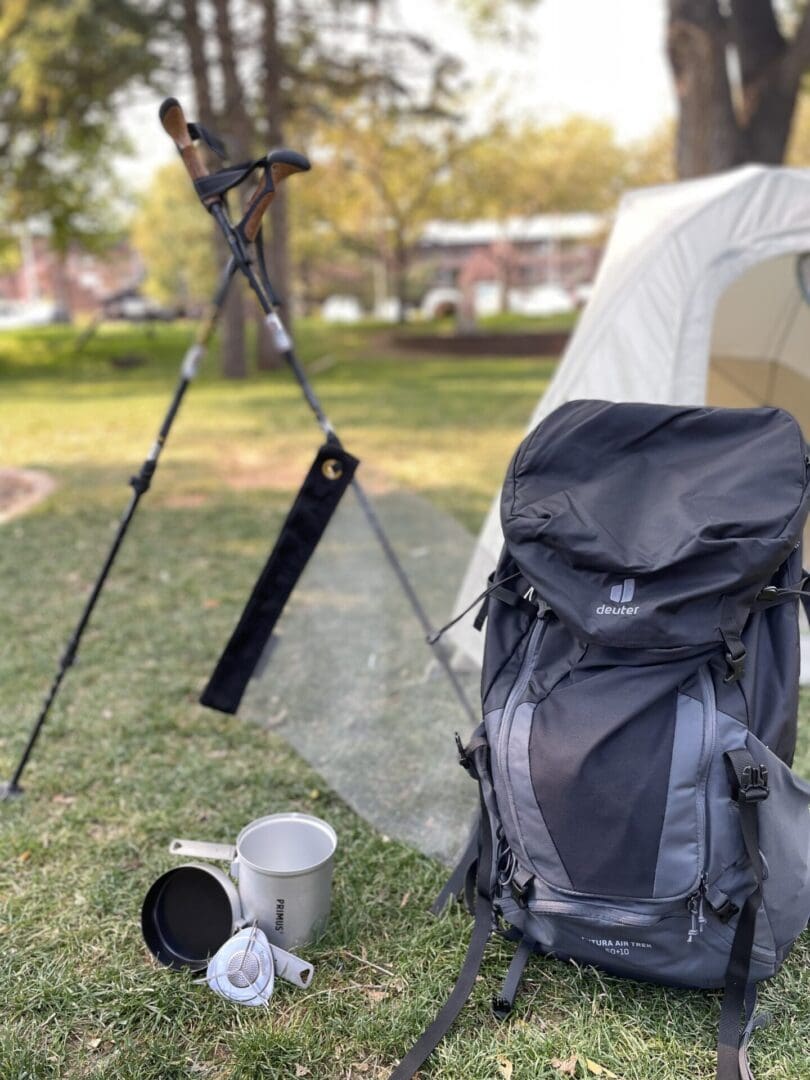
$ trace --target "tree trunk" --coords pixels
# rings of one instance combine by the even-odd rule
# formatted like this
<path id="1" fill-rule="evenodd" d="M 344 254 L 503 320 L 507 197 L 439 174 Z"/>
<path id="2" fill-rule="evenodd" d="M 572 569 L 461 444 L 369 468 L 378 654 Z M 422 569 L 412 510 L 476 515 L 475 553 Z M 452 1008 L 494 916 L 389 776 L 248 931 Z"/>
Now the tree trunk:
<path id="1" fill-rule="evenodd" d="M 222 111 L 231 157 L 239 162 L 250 158 L 254 137 L 253 126 L 245 104 L 244 92 L 239 73 L 230 14 L 229 0 L 214 0 L 215 22 L 224 90 Z"/>
<path id="2" fill-rule="evenodd" d="M 730 0 L 727 15 L 722 14 L 718 0 L 669 0 L 668 50 L 679 106 L 676 158 L 678 175 L 683 178 L 702 175 L 749 162 L 780 164 L 785 153 L 802 74 L 810 62 L 810 8 L 806 8 L 793 39 L 788 43 L 780 31 L 771 0 Z M 728 49 L 735 49 L 740 83 L 736 97 L 729 78 Z"/>
<path id="3" fill-rule="evenodd" d="M 779 29 L 770 0 L 732 0 L 732 32 L 738 55 L 742 82 L 742 102 L 740 122 L 745 138 L 745 159 L 778 165 L 783 161 L 799 87 L 799 73 L 789 54 L 789 48 Z"/>
<path id="4" fill-rule="evenodd" d="M 726 27 L 715 0 L 670 0 L 667 48 L 679 105 L 676 150 L 677 173 L 680 178 L 694 177 L 730 168 L 744 160 L 742 143 L 733 104 L 726 63 Z"/>
<path id="5" fill-rule="evenodd" d="M 53 250 L 52 261 L 52 283 L 54 303 L 58 310 L 60 318 L 68 323 L 72 323 L 73 319 L 70 284 L 67 265 L 68 253 L 64 248 L 58 246 Z"/>
<path id="6" fill-rule="evenodd" d="M 263 0 L 262 42 L 263 60 L 263 90 L 267 146 L 267 150 L 284 145 L 283 124 L 283 106 L 281 84 L 283 57 L 279 36 L 277 0 Z M 286 184 L 278 188 L 269 213 L 270 234 L 266 247 L 267 264 L 274 290 L 284 304 L 284 321 L 292 332 L 293 308 L 290 292 L 289 244 Z M 278 367 L 282 362 L 263 323 L 258 334 L 258 363 L 263 370 Z"/>
<path id="7" fill-rule="evenodd" d="M 399 324 L 404 324 L 407 320 L 407 290 L 408 254 L 405 244 L 401 236 L 397 236 L 395 243 L 394 260 L 394 274 L 395 292 L 397 303 L 397 320 Z"/>
<path id="8" fill-rule="evenodd" d="M 203 125 L 212 129 L 216 126 L 207 64 L 204 47 L 204 33 L 199 18 L 197 0 L 183 0 L 183 29 L 188 52 L 199 118 Z M 240 378 L 246 375 L 244 340 L 244 318 L 243 299 L 239 280 L 233 279 L 222 317 L 221 371 L 227 378 Z M 227 244 L 215 225 L 214 242 L 214 255 L 219 265 L 224 265 L 229 255 Z"/>

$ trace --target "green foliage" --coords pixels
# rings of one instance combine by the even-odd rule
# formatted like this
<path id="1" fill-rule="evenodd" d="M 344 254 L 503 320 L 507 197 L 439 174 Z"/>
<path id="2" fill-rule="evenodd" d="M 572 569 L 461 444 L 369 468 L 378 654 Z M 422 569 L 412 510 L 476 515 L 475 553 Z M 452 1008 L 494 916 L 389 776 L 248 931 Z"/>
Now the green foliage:
<path id="1" fill-rule="evenodd" d="M 810 94 L 805 90 L 798 98 L 787 149 L 786 160 L 787 164 L 795 166 L 806 167 L 810 166 Z"/>
<path id="2" fill-rule="evenodd" d="M 54 247 L 63 252 L 71 239 L 102 237 L 109 234 L 113 187 L 109 156 L 123 146 L 117 119 L 120 90 L 148 77 L 158 61 L 150 37 L 158 7 L 129 0 L 7 0 L 0 10 L 0 149 L 6 162 L 0 182 L 0 195 L 12 220 L 42 217 L 51 228 Z"/>
<path id="3" fill-rule="evenodd" d="M 453 188 L 456 216 L 503 218 L 555 211 L 604 210 L 612 207 L 624 186 L 625 155 L 610 124 L 582 116 L 573 116 L 556 125 L 540 126 L 527 121 L 512 126 L 501 121 L 476 141 L 458 161 L 453 175 Z"/>
<path id="4" fill-rule="evenodd" d="M 669 119 L 647 136 L 628 145 L 625 149 L 626 162 L 624 176 L 626 185 L 631 188 L 673 182 L 677 179 L 675 163 L 675 122 Z"/>
<path id="5" fill-rule="evenodd" d="M 317 175 L 297 188 L 293 203 L 294 248 L 298 264 L 327 261 L 343 251 L 367 260 L 382 260 L 400 276 L 399 295 L 408 287 L 404 277 L 411 251 L 428 220 L 452 212 L 452 171 L 465 146 L 453 122 L 439 118 L 417 120 L 364 102 L 362 107 L 347 108 L 314 135 L 320 152 L 316 158 Z"/>
<path id="6" fill-rule="evenodd" d="M 214 289 L 216 272 L 212 230 L 180 160 L 165 165 L 156 171 L 149 186 L 141 198 L 131 228 L 131 241 L 146 265 L 148 275 L 146 285 L 148 293 L 163 303 L 201 304 L 207 301 Z"/>

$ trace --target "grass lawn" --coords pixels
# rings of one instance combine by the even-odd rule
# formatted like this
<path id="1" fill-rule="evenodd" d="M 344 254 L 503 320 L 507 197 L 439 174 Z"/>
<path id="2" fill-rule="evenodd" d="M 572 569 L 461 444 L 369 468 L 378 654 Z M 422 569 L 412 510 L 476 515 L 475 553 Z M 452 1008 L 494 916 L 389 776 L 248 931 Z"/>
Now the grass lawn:
<path id="1" fill-rule="evenodd" d="M 26 778 L 26 798 L 0 807 L 0 1080 L 86 1077 L 131 1080 L 292 1078 L 382 1080 L 445 999 L 465 951 L 471 922 L 459 909 L 434 920 L 426 911 L 445 874 L 442 867 L 373 831 L 325 788 L 316 774 L 273 733 L 202 709 L 195 700 L 318 443 L 318 433 L 288 374 L 279 372 L 228 385 L 207 372 L 189 392 L 151 491 L 143 503 Z M 75 356 L 69 331 L 51 330 L 0 336 L 0 464 L 48 469 L 59 490 L 32 513 L 0 526 L 0 766 L 7 777 L 127 498 L 126 480 L 139 466 L 161 419 L 190 330 L 172 326 L 149 338 L 140 330 L 108 329 Z M 149 961 L 137 922 L 145 889 L 171 862 L 164 848 L 174 834 L 226 840 L 251 818 L 283 809 L 309 811 L 330 819 L 340 836 L 332 920 L 326 937 L 305 955 L 317 966 L 311 991 L 279 986 L 268 1011 L 240 1009 Z M 386 476 L 425 495 L 475 530 L 552 365 L 528 360 L 389 359 L 379 354 L 377 330 L 304 325 L 298 336 L 327 408 L 348 447 L 366 461 L 365 476 Z M 587 1059 L 625 1080 L 711 1080 L 719 996 L 637 985 L 552 961 L 533 961 L 511 1023 L 497 1025 L 488 1004 L 508 965 L 510 947 L 493 942 L 470 1005 L 423 1075 L 450 1080 L 557 1080 L 569 1074 L 554 1066 L 579 1056 L 574 1076 L 592 1076 Z M 754 1042 L 757 1080 L 809 1078 L 808 936 L 763 997 L 776 1019 Z M 144 353 L 148 364 L 119 371 L 110 357 Z M 805 723 L 802 764 L 810 772 L 810 741 Z"/>

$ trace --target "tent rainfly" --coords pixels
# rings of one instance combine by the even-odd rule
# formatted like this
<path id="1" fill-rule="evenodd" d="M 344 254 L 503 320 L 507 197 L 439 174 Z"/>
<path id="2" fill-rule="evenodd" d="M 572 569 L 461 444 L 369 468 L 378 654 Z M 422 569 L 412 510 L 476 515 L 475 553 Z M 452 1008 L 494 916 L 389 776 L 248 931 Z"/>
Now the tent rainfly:
<path id="1" fill-rule="evenodd" d="M 591 297 L 549 386 L 532 415 L 530 428 L 566 401 L 582 398 L 732 406 L 777 405 L 792 411 L 810 439 L 810 308 L 800 284 L 803 268 L 810 296 L 810 253 L 810 171 L 749 165 L 721 175 L 630 192 L 622 199 Z M 457 600 L 456 611 L 462 611 L 485 586 L 503 544 L 497 497 L 477 541 Z M 484 639 L 466 618 L 450 631 L 453 644 L 462 655 L 480 664 Z M 810 641 L 803 640 L 803 672 L 810 675 Z"/>

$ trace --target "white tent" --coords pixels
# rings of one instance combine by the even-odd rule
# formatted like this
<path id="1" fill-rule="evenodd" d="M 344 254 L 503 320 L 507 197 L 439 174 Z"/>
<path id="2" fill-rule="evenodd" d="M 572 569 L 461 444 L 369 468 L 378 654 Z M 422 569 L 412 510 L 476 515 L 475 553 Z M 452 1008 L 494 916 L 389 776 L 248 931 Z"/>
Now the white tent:
<path id="1" fill-rule="evenodd" d="M 624 197 L 589 301 L 550 385 L 531 416 L 531 428 L 563 402 L 581 398 L 738 406 L 772 404 L 790 409 L 810 438 L 810 309 L 799 286 L 797 255 L 810 251 L 810 171 L 750 166 L 712 177 L 636 191 Z M 498 556 L 502 540 L 497 498 L 485 522 L 459 594 L 456 610 L 461 611 L 482 590 Z M 453 630 L 452 641 L 462 653 L 480 663 L 483 639 L 465 618 Z"/>

